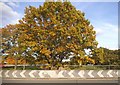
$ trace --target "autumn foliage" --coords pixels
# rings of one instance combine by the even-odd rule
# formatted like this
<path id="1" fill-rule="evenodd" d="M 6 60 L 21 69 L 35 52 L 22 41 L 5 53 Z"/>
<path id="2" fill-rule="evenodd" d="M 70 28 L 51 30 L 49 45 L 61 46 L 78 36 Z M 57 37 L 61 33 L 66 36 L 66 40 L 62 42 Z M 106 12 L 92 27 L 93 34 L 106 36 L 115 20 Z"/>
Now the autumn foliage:
<path id="1" fill-rule="evenodd" d="M 85 14 L 79 10 L 78 10 L 69 2 L 46 2 L 42 5 L 44 6 L 40 6 L 37 8 L 32 6 L 26 7 L 24 16 L 20 21 L 19 19 L 19 24 L 13 25 L 9 25 L 6 27 L 2 29 L 3 35 L 2 34 L 4 51 L 10 51 L 9 55 L 14 56 L 14 58 L 19 58 L 23 59 L 31 64 L 40 64 L 46 64 L 54 67 L 60 65 L 62 65 L 62 60 L 70 58 L 69 56 L 73 56 L 74 60 L 74 61 L 79 62 L 75 64 L 79 65 L 82 61 L 84 65 L 84 62 L 90 62 L 94 64 L 95 64 L 95 57 L 102 56 L 98 54 L 97 55 L 98 51 L 97 47 L 98 43 L 95 38 L 96 38 L 96 32 L 94 31 L 94 27 L 91 25 L 89 20 L 85 18 Z M 13 64 L 15 61 L 10 59 L 9 57 L 7 61 Z M 87 51 L 85 50 L 89 50 L 89 54 L 85 52 Z M 73 60 L 72 57 L 71 60 Z"/>

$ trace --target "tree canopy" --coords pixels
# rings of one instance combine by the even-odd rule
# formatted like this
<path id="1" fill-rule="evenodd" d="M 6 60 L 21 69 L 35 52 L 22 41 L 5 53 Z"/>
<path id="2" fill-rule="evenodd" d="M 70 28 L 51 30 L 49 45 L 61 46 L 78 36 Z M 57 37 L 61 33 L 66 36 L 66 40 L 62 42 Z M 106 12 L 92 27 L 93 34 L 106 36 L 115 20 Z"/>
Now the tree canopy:
<path id="1" fill-rule="evenodd" d="M 11 53 L 14 58 L 20 58 L 25 59 L 27 63 L 33 64 L 37 64 L 35 63 L 42 65 L 57 66 L 61 66 L 64 59 L 69 59 L 71 55 L 77 65 L 84 64 L 85 61 L 95 64 L 96 60 L 98 62 L 103 62 L 102 54 L 102 50 L 98 49 L 97 47 L 98 43 L 96 40 L 96 33 L 93 26 L 91 25 L 89 20 L 85 18 L 85 13 L 81 12 L 81 11 L 76 9 L 70 2 L 46 2 L 42 5 L 44 6 L 40 6 L 37 8 L 32 6 L 26 7 L 24 16 L 20 21 L 19 19 L 19 24 L 13 25 L 9 25 L 6 27 L 2 28 L 2 33 L 3 33 L 2 37 L 3 41 L 3 51 L 9 51 L 9 55 L 11 55 Z M 82 61 L 83 63 L 80 62 Z"/>

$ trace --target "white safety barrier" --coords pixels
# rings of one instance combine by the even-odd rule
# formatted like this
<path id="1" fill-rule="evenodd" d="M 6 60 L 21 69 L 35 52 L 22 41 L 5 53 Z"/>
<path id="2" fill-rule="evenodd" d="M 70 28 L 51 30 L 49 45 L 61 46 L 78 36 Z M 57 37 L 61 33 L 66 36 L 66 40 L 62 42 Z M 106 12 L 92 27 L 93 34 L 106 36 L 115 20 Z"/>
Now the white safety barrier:
<path id="1" fill-rule="evenodd" d="M 120 77 L 120 70 L 1 70 L 0 73 L 0 77 L 7 78 L 105 78 L 109 77 L 110 78 L 115 77 L 117 77 L 115 78 Z"/>

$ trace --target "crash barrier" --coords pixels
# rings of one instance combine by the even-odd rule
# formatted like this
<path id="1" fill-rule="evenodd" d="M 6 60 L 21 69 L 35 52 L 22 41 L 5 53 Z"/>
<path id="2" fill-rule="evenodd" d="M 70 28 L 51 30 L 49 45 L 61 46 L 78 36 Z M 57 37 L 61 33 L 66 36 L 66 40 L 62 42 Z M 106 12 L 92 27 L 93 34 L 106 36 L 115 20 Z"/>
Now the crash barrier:
<path id="1" fill-rule="evenodd" d="M 120 77 L 120 70 L 1 70 L 0 73 L 0 77 L 5 78 L 114 78 L 112 77 L 116 78 Z"/>
<path id="2" fill-rule="evenodd" d="M 63 65 L 64 68 L 65 66 L 64 70 L 75 70 L 73 69 L 82 70 L 120 70 L 120 66 L 118 65 L 81 65 L 83 66 L 79 65 Z M 30 69 L 34 70 L 32 69 L 40 70 L 51 70 L 51 68 L 51 66 L 45 65 L 41 65 L 37 64 L 39 65 L 34 66 L 36 65 L 17 65 L 17 69 L 22 70 L 32 70 Z M 1 68 L 6 69 L 14 69 L 15 65 L 3 65 L 3 67 Z M 41 66 L 45 66 L 43 67 L 45 68 L 40 68 Z M 48 68 L 46 69 L 45 67 L 50 67 L 50 69 Z M 56 70 L 57 69 L 52 69 L 52 70 Z M 55 68 L 56 68 L 56 67 L 55 66 Z"/>

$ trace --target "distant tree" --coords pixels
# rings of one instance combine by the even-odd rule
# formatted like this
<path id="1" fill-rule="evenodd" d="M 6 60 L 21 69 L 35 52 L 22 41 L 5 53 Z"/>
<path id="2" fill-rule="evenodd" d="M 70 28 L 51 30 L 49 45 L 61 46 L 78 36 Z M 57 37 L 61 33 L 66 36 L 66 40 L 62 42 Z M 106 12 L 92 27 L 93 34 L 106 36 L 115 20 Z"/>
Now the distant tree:
<path id="1" fill-rule="evenodd" d="M 95 61 L 96 66 L 97 65 L 100 65 L 104 63 L 105 62 L 104 57 L 104 53 L 105 53 L 103 48 L 101 47 L 97 49 L 92 52 L 93 57 L 92 57 Z"/>
<path id="2" fill-rule="evenodd" d="M 118 50 L 110 50 L 106 48 L 104 48 L 104 60 L 105 60 L 104 64 L 107 65 L 120 65 L 120 56 L 119 55 L 120 49 Z"/>

